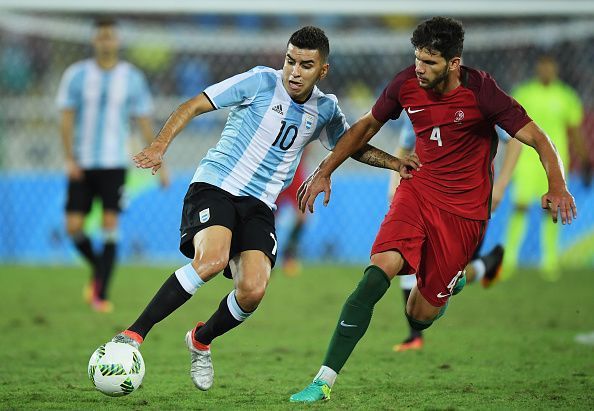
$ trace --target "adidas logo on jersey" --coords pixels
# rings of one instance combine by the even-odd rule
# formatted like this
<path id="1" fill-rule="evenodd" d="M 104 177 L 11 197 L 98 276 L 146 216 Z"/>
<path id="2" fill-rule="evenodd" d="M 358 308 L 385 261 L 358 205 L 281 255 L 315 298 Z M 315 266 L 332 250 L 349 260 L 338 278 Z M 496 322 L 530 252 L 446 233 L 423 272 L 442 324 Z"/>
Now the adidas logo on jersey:
<path id="1" fill-rule="evenodd" d="M 281 104 L 279 104 L 273 107 L 272 106 L 272 110 L 282 115 L 284 115 L 283 109 Z"/>

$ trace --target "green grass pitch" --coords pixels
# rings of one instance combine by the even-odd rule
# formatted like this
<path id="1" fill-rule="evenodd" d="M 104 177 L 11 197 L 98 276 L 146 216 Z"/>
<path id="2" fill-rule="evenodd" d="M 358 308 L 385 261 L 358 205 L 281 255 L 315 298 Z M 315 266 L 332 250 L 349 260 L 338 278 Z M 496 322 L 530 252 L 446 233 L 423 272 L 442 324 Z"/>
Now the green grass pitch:
<path id="1" fill-rule="evenodd" d="M 94 389 L 86 374 L 87 361 L 95 348 L 131 323 L 174 268 L 119 267 L 111 291 L 116 310 L 111 314 L 95 314 L 83 303 L 81 291 L 88 275 L 83 267 L 29 267 L 0 265 L 0 409 L 104 409 L 108 410 L 155 409 L 231 410 L 240 409 L 363 409 L 368 410 L 391 409 L 594 409 L 594 347 L 575 344 L 574 335 L 594 330 L 594 276 L 590 270 L 566 272 L 558 283 L 543 282 L 536 272 L 526 270 L 486 291 L 474 284 L 454 298 L 445 317 L 426 332 L 426 346 L 422 352 L 392 353 L 391 346 L 405 337 L 406 331 L 400 285 L 394 283 L 375 311 L 371 326 L 337 380 L 330 402 L 309 406 L 289 404 L 290 394 L 304 387 L 318 370 L 343 302 L 358 280 L 364 267 L 328 265 L 307 266 L 301 275 L 290 279 L 275 271 L 266 296 L 258 311 L 242 326 L 213 342 L 215 385 L 208 393 L 196 390 L 189 379 L 189 357 L 183 341 L 184 333 L 199 320 L 206 320 L 233 285 L 221 275 L 201 289 L 188 303 L 152 330 L 142 348 L 147 370 L 142 388 L 125 398 L 108 398 Z"/>

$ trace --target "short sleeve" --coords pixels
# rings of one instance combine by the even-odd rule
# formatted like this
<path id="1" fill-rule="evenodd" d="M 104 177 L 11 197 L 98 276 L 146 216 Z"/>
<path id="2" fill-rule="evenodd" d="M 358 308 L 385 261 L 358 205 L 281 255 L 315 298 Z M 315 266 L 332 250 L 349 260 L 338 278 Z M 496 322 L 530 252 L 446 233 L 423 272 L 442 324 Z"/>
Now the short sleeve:
<path id="1" fill-rule="evenodd" d="M 486 73 L 480 72 L 483 75 L 480 88 L 478 92 L 478 101 L 479 107 L 484 116 L 494 124 L 498 125 L 511 136 L 515 136 L 519 130 L 531 121 L 525 110 L 515 99 L 508 95 L 500 88 L 492 77 Z"/>
<path id="2" fill-rule="evenodd" d="M 348 130 L 349 126 L 343 113 L 338 104 L 335 104 L 335 108 L 333 114 L 331 118 L 326 125 L 325 129 L 320 135 L 319 139 L 322 144 L 325 148 L 329 150 L 333 150 L 339 140 L 344 134 Z"/>
<path id="3" fill-rule="evenodd" d="M 80 105 L 81 97 L 80 98 L 81 92 L 82 72 L 79 68 L 79 65 L 73 65 L 66 70 L 62 76 L 56 98 L 56 104 L 60 110 L 76 108 Z"/>
<path id="4" fill-rule="evenodd" d="M 372 108 L 372 114 L 374 118 L 380 122 L 384 123 L 391 119 L 394 120 L 398 118 L 403 108 L 399 100 L 400 92 L 401 88 L 406 80 L 414 77 L 414 66 L 411 66 L 397 74 L 383 91 Z"/>
<path id="5" fill-rule="evenodd" d="M 140 70 L 136 69 L 132 71 L 132 102 L 130 111 L 133 116 L 142 117 L 151 115 L 153 111 L 154 107 L 153 101 L 146 77 L 144 75 Z"/>
<path id="6" fill-rule="evenodd" d="M 247 72 L 241 73 L 206 88 L 203 92 L 208 98 L 216 109 L 241 105 L 246 105 L 251 103 L 257 94 L 261 86 L 263 78 L 268 72 L 257 68 L 255 68 Z"/>

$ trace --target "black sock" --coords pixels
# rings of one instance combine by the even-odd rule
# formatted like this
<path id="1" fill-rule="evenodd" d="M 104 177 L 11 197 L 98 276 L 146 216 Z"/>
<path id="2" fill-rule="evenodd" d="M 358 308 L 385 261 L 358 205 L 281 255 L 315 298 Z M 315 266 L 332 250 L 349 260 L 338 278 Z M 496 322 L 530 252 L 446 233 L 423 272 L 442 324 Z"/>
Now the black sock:
<path id="1" fill-rule="evenodd" d="M 91 266 L 93 270 L 93 275 L 95 276 L 96 267 L 97 265 L 98 259 L 96 255 L 93 250 L 91 242 L 89 238 L 85 233 L 79 233 L 72 236 L 72 239 L 76 248 L 79 252 Z"/>
<path id="2" fill-rule="evenodd" d="M 194 338 L 200 343 L 206 345 L 210 345 L 212 341 L 215 338 L 223 334 L 236 327 L 243 322 L 236 319 L 231 313 L 227 303 L 228 295 L 222 299 L 217 310 L 204 325 L 195 332 Z M 252 313 L 244 311 L 247 316 Z M 236 298 L 233 295 L 232 298 Z"/>
<path id="3" fill-rule="evenodd" d="M 411 340 L 415 338 L 422 337 L 422 331 L 413 329 L 409 323 L 409 336 L 406 340 Z M 402 289 L 403 293 L 405 310 L 406 312 L 406 307 L 408 299 L 412 290 L 410 289 Z"/>
<path id="4" fill-rule="evenodd" d="M 109 282 L 112 276 L 113 270 L 116 254 L 116 243 L 112 241 L 109 241 L 104 244 L 104 247 L 100 265 L 98 270 L 99 274 L 100 272 L 99 277 L 97 295 L 100 299 L 107 299 L 107 290 Z"/>
<path id="5" fill-rule="evenodd" d="M 187 301 L 192 295 L 185 291 L 174 273 L 166 281 L 158 291 L 151 301 L 137 320 L 127 329 L 138 334 L 144 339 L 153 326 L 168 316 Z"/>

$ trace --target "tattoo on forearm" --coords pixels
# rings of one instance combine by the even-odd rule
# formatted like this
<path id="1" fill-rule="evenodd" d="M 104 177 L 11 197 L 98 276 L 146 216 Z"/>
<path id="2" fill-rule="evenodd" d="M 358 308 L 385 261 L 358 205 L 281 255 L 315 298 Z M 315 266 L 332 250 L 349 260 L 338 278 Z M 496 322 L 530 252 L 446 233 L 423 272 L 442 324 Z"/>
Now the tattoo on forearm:
<path id="1" fill-rule="evenodd" d="M 351 157 L 352 158 L 358 161 L 375 167 L 384 168 L 389 168 L 389 162 L 395 158 L 393 156 L 373 146 L 366 144 L 363 148 L 353 154 Z"/>

